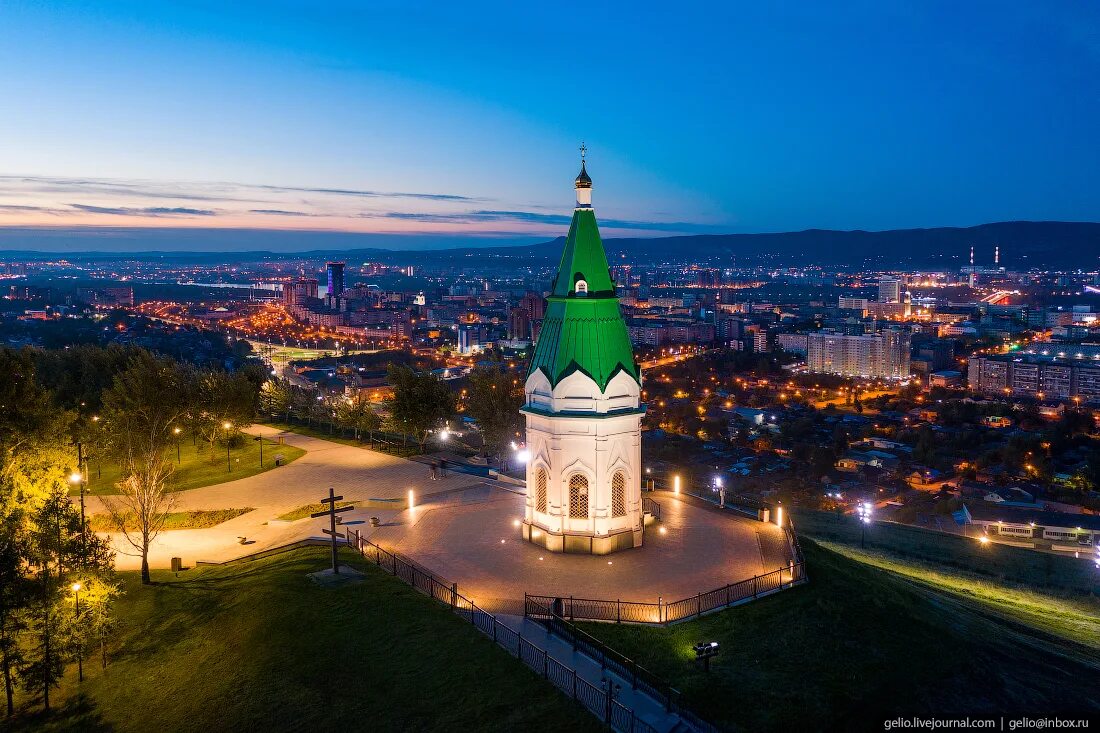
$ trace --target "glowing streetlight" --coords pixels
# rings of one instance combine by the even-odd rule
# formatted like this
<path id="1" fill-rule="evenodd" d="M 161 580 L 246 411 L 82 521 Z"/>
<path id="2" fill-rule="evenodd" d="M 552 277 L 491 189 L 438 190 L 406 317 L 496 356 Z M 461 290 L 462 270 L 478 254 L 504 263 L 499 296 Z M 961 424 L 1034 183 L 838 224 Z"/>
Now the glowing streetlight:
<path id="1" fill-rule="evenodd" d="M 227 471 L 232 472 L 232 467 L 230 455 L 230 437 L 229 432 L 233 426 L 230 422 L 227 421 L 222 424 L 225 434 L 227 453 Z"/>
<path id="2" fill-rule="evenodd" d="M 681 480 L 679 475 L 675 475 L 673 479 L 673 486 L 674 494 L 679 494 L 681 487 Z"/>
<path id="3" fill-rule="evenodd" d="M 70 474 L 69 481 L 79 487 L 81 534 L 81 546 L 82 554 L 86 549 L 85 495 L 86 483 L 86 477 L 83 470 L 86 459 L 83 452 L 82 443 L 77 442 L 78 456 L 78 463 L 75 471 Z"/>
<path id="4" fill-rule="evenodd" d="M 173 428 L 173 433 L 175 437 L 177 446 L 177 460 L 178 466 L 181 462 L 180 451 L 180 438 L 181 430 L 178 426 Z"/>
<path id="5" fill-rule="evenodd" d="M 865 543 L 866 529 L 867 525 L 871 523 L 874 505 L 870 502 L 862 502 L 857 508 L 857 515 L 859 516 L 861 524 L 861 548 L 865 548 Z"/>

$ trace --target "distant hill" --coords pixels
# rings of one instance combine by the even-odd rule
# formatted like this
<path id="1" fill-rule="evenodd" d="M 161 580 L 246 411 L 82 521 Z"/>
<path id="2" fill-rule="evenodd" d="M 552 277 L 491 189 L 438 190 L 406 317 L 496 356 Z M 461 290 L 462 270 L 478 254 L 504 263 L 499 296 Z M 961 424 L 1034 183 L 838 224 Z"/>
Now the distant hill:
<path id="1" fill-rule="evenodd" d="M 1000 264 L 1008 268 L 1100 269 L 1100 222 L 1032 222 L 996 222 L 967 228 L 951 227 L 891 230 L 875 232 L 810 229 L 801 232 L 680 236 L 656 238 L 606 238 L 605 245 L 610 259 L 654 264 L 662 262 L 689 262 L 751 265 L 883 267 L 897 266 L 954 269 L 969 263 L 969 247 L 974 246 L 976 265 L 993 265 L 995 245 L 1000 247 Z M 426 260 L 479 257 L 487 264 L 500 258 L 557 259 L 564 238 L 552 242 L 520 247 L 473 248 L 400 254 L 407 262 L 411 254 Z"/>
<path id="2" fill-rule="evenodd" d="M 653 258 L 667 257 L 671 253 L 691 252 L 697 258 L 713 256 L 736 257 L 740 260 L 802 265 L 810 264 L 858 266 L 864 264 L 883 266 L 894 265 L 957 267 L 968 263 L 970 245 L 975 247 L 975 264 L 993 264 L 994 246 L 1000 245 L 1000 263 L 1006 267 L 1024 269 L 1032 267 L 1069 268 L 1095 268 L 1100 266 L 1100 222 L 1020 222 L 993 223 L 964 228 L 949 227 L 891 230 L 878 232 L 821 230 L 766 234 L 703 235 L 654 239 L 630 239 L 608 240 L 608 252 L 626 252 Z"/>
<path id="3" fill-rule="evenodd" d="M 612 261 L 624 258 L 635 263 L 688 262 L 749 265 L 883 267 L 939 268 L 954 269 L 968 263 L 969 248 L 974 245 L 976 265 L 992 265 L 994 247 L 1000 245 L 1000 264 L 1011 269 L 1047 268 L 1054 269 L 1100 269 L 1100 222 L 1015 221 L 970 226 L 878 231 L 807 230 L 798 232 L 605 239 Z M 123 251 L 132 259 L 156 259 L 164 261 L 241 262 L 272 258 L 319 260 L 336 257 L 351 262 L 367 260 L 408 264 L 450 264 L 463 268 L 475 260 L 479 268 L 556 262 L 563 238 L 524 246 L 485 246 L 492 242 L 482 239 L 471 247 L 467 238 L 455 237 L 442 249 L 440 240 L 433 240 L 432 249 L 393 249 L 381 246 L 377 235 L 337 232 L 306 231 L 122 229 L 48 234 L 54 249 L 64 238 L 65 254 L 71 258 Z M 19 238 L 0 230 L 0 247 L 17 241 L 21 247 L 0 251 L 4 258 L 36 259 L 51 256 L 27 248 L 35 241 L 34 233 L 23 229 Z M 245 242 L 270 246 L 274 251 L 239 251 Z M 409 237 L 406 246 L 416 246 L 416 237 Z M 179 251 L 181 246 L 204 251 Z"/>

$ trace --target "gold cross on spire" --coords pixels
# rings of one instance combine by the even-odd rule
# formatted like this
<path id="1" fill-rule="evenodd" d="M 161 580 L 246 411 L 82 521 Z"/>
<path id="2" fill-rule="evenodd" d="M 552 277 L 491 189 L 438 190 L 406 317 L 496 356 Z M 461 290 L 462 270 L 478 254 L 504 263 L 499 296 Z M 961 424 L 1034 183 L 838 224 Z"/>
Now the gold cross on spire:
<path id="1" fill-rule="evenodd" d="M 587 148 L 584 142 L 582 140 L 582 143 L 579 149 L 581 153 L 582 161 L 582 163 L 585 159 Z"/>

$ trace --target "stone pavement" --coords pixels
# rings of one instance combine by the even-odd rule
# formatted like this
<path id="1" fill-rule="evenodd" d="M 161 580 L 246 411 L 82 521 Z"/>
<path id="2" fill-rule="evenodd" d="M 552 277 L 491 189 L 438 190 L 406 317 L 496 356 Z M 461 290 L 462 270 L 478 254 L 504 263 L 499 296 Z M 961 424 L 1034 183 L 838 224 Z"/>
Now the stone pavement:
<path id="1" fill-rule="evenodd" d="M 787 563 L 771 551 L 782 539 L 783 531 L 775 526 L 725 512 L 692 498 L 661 492 L 655 495 L 662 506 L 662 521 L 646 528 L 644 546 L 604 556 L 553 553 L 521 539 L 518 523 L 523 513 L 524 495 L 497 489 L 477 493 L 476 499 L 418 508 L 398 515 L 376 530 L 365 524 L 357 528 L 368 539 L 388 549 L 394 549 L 451 582 L 457 583 L 461 593 L 489 612 L 521 613 L 524 593 L 605 600 L 674 601 L 770 571 Z"/>
<path id="2" fill-rule="evenodd" d="M 478 485 L 484 480 L 468 475 L 449 472 L 446 477 L 432 480 L 427 465 L 375 451 L 257 425 L 246 431 L 275 441 L 281 435 L 286 443 L 307 450 L 306 454 L 290 464 L 248 477 L 176 493 L 173 511 L 254 507 L 253 511 L 210 529 L 164 531 L 154 540 L 150 553 L 151 567 L 169 567 L 171 557 L 179 555 L 189 567 L 197 560 L 222 561 L 315 535 L 321 536 L 322 520 L 304 520 L 290 523 L 277 521 L 275 517 L 299 506 L 318 502 L 331 486 L 348 501 L 378 498 L 404 499 L 410 489 L 416 497 Z M 140 566 L 140 558 L 122 535 L 111 534 L 111 540 L 118 553 L 116 564 L 119 569 L 134 569 Z M 99 497 L 86 497 L 87 514 L 105 511 Z M 392 510 L 367 510 L 365 514 L 387 517 L 399 513 Z M 239 537 L 245 537 L 249 544 L 241 545 Z"/>

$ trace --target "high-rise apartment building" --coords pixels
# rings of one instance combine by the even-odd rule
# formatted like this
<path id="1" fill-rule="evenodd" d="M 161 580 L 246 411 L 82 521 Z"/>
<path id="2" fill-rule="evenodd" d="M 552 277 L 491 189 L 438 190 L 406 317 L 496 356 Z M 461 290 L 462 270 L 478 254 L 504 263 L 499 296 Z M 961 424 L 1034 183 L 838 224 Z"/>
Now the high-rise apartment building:
<path id="1" fill-rule="evenodd" d="M 816 332 L 807 335 L 807 365 L 810 371 L 860 377 L 896 379 L 909 378 L 910 334 L 902 329 L 884 329 L 877 334 L 871 335 L 846 335 L 830 332 Z"/>
<path id="2" fill-rule="evenodd" d="M 1084 359 L 1063 359 L 1036 355 L 1002 354 L 970 358 L 968 369 L 968 381 L 971 391 L 987 394 L 1005 394 L 1034 396 L 1043 399 L 1064 399 L 1077 398 L 1087 401 L 1100 400 L 1100 362 Z"/>

